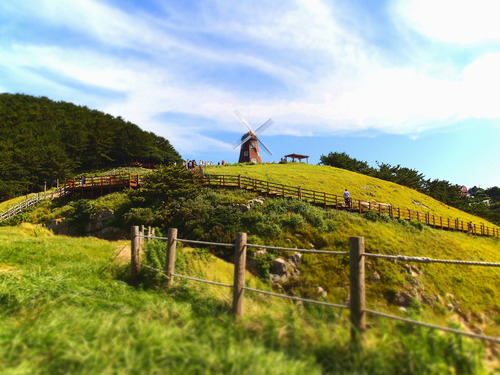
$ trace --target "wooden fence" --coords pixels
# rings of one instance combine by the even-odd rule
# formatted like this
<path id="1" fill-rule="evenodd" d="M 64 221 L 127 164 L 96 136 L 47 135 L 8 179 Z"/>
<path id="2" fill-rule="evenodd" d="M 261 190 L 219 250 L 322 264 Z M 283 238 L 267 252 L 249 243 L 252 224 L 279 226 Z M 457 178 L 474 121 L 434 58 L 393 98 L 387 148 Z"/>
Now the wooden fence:
<path id="1" fill-rule="evenodd" d="M 42 201 L 50 199 L 53 200 L 62 197 L 70 193 L 63 187 L 59 187 L 55 191 L 47 193 L 46 192 L 42 193 L 33 194 L 31 197 L 27 195 L 25 200 L 14 206 L 10 208 L 4 212 L 0 214 L 0 222 L 1 222 L 21 213 L 26 210 L 26 209 L 35 205 Z"/>
<path id="2" fill-rule="evenodd" d="M 106 193 L 110 193 L 113 189 L 126 187 L 131 188 L 138 187 L 141 182 L 140 174 L 125 173 L 116 174 L 101 176 L 93 176 L 89 177 L 83 176 L 81 178 L 73 179 L 65 179 L 65 189 L 70 192 L 73 198 L 77 195 L 83 197 L 85 192 L 89 193 L 91 199 L 96 195 L 102 195 Z"/>
<path id="3" fill-rule="evenodd" d="M 315 205 L 340 210 L 346 210 L 362 214 L 370 211 L 375 213 L 380 216 L 385 215 L 391 218 L 394 218 L 411 221 L 416 220 L 428 226 L 438 229 L 465 232 L 482 236 L 494 236 L 500 238 L 500 229 L 486 226 L 484 223 L 472 223 L 472 228 L 469 227 L 469 223 L 457 218 L 446 218 L 425 212 L 414 211 L 410 209 L 397 207 L 385 203 L 365 201 L 357 199 L 350 199 L 349 204 L 346 204 L 343 197 L 334 194 L 295 187 L 285 185 L 241 176 L 219 175 L 206 175 L 204 179 L 204 185 L 212 187 L 237 188 L 261 193 L 269 196 L 291 198 L 303 200 Z"/>
<path id="4" fill-rule="evenodd" d="M 468 261 L 435 259 L 397 255 L 370 254 L 365 252 L 365 241 L 363 237 L 350 237 L 350 252 L 288 248 L 248 244 L 246 233 L 238 233 L 234 244 L 190 240 L 177 238 L 177 228 L 169 228 L 167 237 L 154 237 L 150 230 L 147 236 L 140 233 L 138 226 L 132 226 L 131 231 L 131 274 L 132 284 L 137 286 L 141 268 L 144 267 L 166 275 L 166 287 L 171 287 L 174 283 L 174 279 L 178 278 L 225 287 L 233 288 L 232 299 L 232 311 L 236 320 L 244 315 L 244 299 L 246 291 L 303 302 L 350 310 L 351 338 L 354 347 L 360 349 L 362 344 L 367 326 L 366 321 L 367 315 L 377 316 L 434 329 L 470 337 L 500 344 L 500 338 L 488 336 L 430 324 L 423 322 L 395 316 L 366 308 L 365 281 L 365 258 L 370 257 L 409 262 L 452 264 L 458 265 L 492 267 L 500 267 L 500 263 L 495 263 Z M 332 303 L 285 295 L 247 287 L 245 281 L 247 247 L 252 247 L 295 252 L 311 253 L 327 255 L 349 256 L 350 280 L 350 301 L 348 305 Z M 201 245 L 233 247 L 234 251 L 234 275 L 233 284 L 227 284 L 192 277 L 175 273 L 176 250 L 177 242 Z M 159 270 L 142 263 L 140 259 L 142 238 L 162 240 L 167 242 L 167 250 L 164 270 Z"/>

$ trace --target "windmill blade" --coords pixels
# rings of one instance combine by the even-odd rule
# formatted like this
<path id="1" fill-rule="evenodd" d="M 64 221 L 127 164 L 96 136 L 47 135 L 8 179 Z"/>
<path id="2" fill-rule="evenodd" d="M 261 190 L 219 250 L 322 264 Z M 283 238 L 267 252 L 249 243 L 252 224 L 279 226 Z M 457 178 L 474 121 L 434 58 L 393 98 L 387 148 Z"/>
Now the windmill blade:
<path id="1" fill-rule="evenodd" d="M 241 116 L 237 110 L 236 109 L 233 113 L 238 120 L 244 124 L 247 129 L 251 132 L 252 130 L 248 122 L 243 118 Z"/>
<path id="2" fill-rule="evenodd" d="M 273 124 L 273 123 L 272 119 L 269 119 L 261 125 L 256 129 L 254 133 L 257 135 L 263 132 Z"/>
<path id="3" fill-rule="evenodd" d="M 238 140 L 232 144 L 235 145 L 237 145 L 232 148 L 235 149 L 240 146 L 242 145 L 252 137 L 252 135 L 248 135 L 246 138 L 240 141 L 241 140 Z"/>
<path id="4" fill-rule="evenodd" d="M 269 155 L 270 156 L 272 156 L 272 153 L 270 149 L 262 142 L 260 138 L 257 137 L 258 142 L 263 146 L 265 150 Z"/>

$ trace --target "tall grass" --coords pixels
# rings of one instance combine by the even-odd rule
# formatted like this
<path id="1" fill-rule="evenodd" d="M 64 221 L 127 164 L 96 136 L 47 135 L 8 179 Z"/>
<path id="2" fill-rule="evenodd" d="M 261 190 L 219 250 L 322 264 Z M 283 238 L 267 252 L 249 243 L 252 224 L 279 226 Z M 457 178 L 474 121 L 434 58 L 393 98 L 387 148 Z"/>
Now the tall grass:
<path id="1" fill-rule="evenodd" d="M 127 284 L 128 260 L 115 256 L 128 242 L 110 242 L 88 238 L 77 239 L 54 236 L 44 229 L 25 224 L 19 227 L 0 228 L 0 368 L 1 374 L 163 374 L 305 374 L 389 374 L 393 373 L 418 374 L 471 374 L 484 373 L 481 363 L 481 346 L 453 336 L 443 336 L 430 331 L 394 325 L 370 331 L 365 352 L 355 356 L 350 349 L 346 313 L 316 306 L 298 305 L 257 295 L 248 295 L 246 299 L 246 315 L 240 323 L 235 325 L 231 316 L 225 292 L 213 292 L 214 286 L 199 286 L 190 282 L 185 288 L 181 282 L 170 291 L 143 286 L 136 290 Z M 186 272 L 203 272 L 208 277 L 227 277 L 227 269 L 204 253 L 186 249 Z"/>

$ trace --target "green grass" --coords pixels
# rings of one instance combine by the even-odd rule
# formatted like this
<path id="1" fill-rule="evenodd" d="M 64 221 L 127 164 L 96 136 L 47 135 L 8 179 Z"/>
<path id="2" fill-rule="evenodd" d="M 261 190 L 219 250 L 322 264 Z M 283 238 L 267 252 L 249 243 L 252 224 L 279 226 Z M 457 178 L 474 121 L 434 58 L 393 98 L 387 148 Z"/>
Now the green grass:
<path id="1" fill-rule="evenodd" d="M 376 202 L 387 203 L 397 207 L 409 209 L 423 213 L 428 212 L 437 216 L 454 219 L 458 218 L 465 222 L 472 221 L 477 224 L 483 223 L 492 228 L 500 228 L 484 219 L 464 212 L 449 206 L 415 190 L 390 182 L 346 170 L 328 166 L 312 165 L 301 163 L 288 163 L 286 164 L 239 164 L 223 166 L 209 167 L 205 168 L 205 173 L 212 174 L 238 175 L 292 186 L 300 186 L 305 189 L 335 194 L 341 197 L 345 189 L 349 190 L 353 199 Z"/>
<path id="2" fill-rule="evenodd" d="M 71 238 L 54 235 L 42 228 L 23 223 L 20 227 L 0 227 L 0 373 L 5 374 L 220 374 L 318 374 L 322 373 L 341 374 L 483 374 L 481 345 L 462 338 L 404 325 L 394 325 L 382 320 L 368 334 L 365 351 L 357 356 L 350 350 L 348 316 L 345 312 L 319 306 L 297 305 L 290 302 L 248 293 L 245 302 L 246 315 L 239 324 L 234 324 L 230 311 L 229 298 L 231 290 L 179 281 L 174 289 L 167 291 L 157 287 L 141 287 L 135 290 L 125 282 L 128 276 L 127 241 L 111 242 L 89 238 Z M 178 250 L 185 255 L 185 272 L 226 281 L 230 280 L 231 267 L 205 253 L 188 249 Z"/>

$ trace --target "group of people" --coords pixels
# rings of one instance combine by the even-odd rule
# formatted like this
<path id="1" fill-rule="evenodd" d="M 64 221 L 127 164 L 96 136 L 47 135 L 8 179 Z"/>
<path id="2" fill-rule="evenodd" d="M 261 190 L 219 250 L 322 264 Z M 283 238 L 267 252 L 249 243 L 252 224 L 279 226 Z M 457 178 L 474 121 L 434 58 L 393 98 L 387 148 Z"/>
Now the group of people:
<path id="1" fill-rule="evenodd" d="M 198 164 L 195 160 L 191 160 L 187 159 L 189 160 L 183 161 L 183 166 L 188 170 L 192 170 L 196 168 L 196 166 L 204 167 L 209 166 L 213 166 L 217 165 L 218 166 L 223 165 L 223 167 L 226 163 L 225 160 L 220 161 L 216 164 L 213 163 L 215 162 L 209 162 L 202 160 L 200 160 Z"/>

